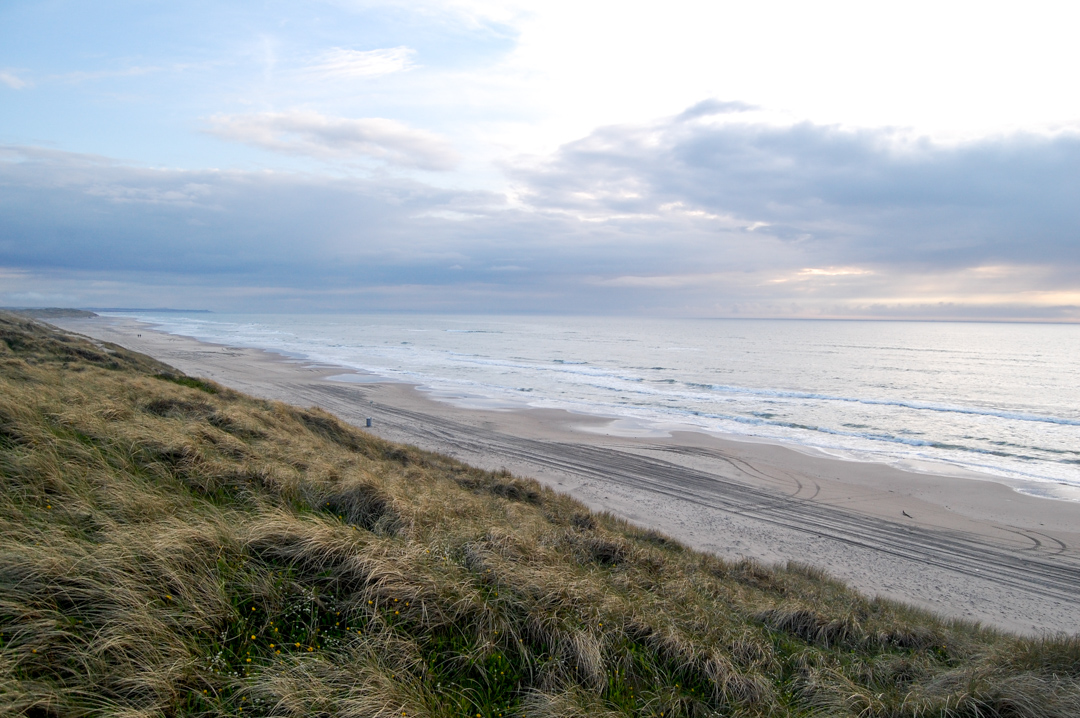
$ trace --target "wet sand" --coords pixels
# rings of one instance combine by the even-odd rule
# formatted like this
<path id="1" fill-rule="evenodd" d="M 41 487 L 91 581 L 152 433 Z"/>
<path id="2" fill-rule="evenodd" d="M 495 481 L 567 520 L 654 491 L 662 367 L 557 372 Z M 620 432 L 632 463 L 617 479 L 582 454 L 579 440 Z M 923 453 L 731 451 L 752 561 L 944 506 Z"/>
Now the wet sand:
<path id="1" fill-rule="evenodd" d="M 160 333 L 126 318 L 50 319 L 62 328 L 143 352 L 194 376 L 202 376 L 255 396 L 326 409 L 358 427 L 373 418 L 372 434 L 447 454 L 486 468 L 502 468 L 537 479 L 586 503 L 675 537 L 690 546 L 728 558 L 750 557 L 766 562 L 798 561 L 823 568 L 868 595 L 879 595 L 1024 634 L 1080 630 L 1080 503 L 1021 495 L 999 480 L 973 474 L 968 477 L 909 472 L 884 465 L 837 460 L 771 444 L 730 440 L 693 432 L 673 432 L 667 436 L 628 436 L 624 426 L 607 418 L 543 409 L 464 408 L 433 399 L 411 385 L 371 381 L 353 373 L 351 382 L 331 379 L 350 372 L 337 367 L 306 364 L 264 351 L 215 345 Z"/>

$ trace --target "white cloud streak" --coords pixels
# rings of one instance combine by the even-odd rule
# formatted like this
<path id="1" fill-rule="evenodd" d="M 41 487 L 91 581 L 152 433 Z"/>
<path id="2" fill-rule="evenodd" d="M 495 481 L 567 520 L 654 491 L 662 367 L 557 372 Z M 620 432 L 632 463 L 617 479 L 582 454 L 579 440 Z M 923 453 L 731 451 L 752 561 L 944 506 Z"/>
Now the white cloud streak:
<path id="1" fill-rule="evenodd" d="M 363 118 L 355 119 L 327 116 L 314 111 L 297 110 L 288 112 L 271 112 L 242 115 L 216 115 L 210 119 L 210 133 L 225 139 L 244 143 L 277 152 L 339 161 L 367 157 L 378 159 L 392 165 L 437 171 L 452 170 L 458 163 L 458 155 L 445 139 L 433 133 L 413 128 L 394 120 L 382 118 Z"/>
<path id="2" fill-rule="evenodd" d="M 327 79 L 345 79 L 375 77 L 406 71 L 414 67 L 412 58 L 415 53 L 413 49 L 403 46 L 364 51 L 334 48 L 320 56 L 317 62 L 308 67 L 309 72 Z"/>
<path id="3" fill-rule="evenodd" d="M 19 77 L 15 72 L 8 70 L 0 70 L 0 83 L 9 87 L 9 88 L 17 90 L 26 88 L 30 86 L 29 82 Z"/>

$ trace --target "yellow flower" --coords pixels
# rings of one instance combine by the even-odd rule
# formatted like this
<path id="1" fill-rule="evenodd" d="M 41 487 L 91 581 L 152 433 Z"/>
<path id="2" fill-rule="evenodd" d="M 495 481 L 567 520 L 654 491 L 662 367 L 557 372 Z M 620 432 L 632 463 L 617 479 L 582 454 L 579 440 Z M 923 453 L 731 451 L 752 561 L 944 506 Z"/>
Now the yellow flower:
<path id="1" fill-rule="evenodd" d="M 253 635 L 251 637 L 252 640 L 255 640 L 257 636 Z"/>

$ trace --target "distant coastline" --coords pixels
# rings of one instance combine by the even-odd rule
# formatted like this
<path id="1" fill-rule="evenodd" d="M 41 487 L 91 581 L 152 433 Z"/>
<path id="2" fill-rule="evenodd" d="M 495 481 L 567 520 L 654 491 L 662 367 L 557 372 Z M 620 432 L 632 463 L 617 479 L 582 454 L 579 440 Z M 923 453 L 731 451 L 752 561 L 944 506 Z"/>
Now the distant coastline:
<path id="1" fill-rule="evenodd" d="M 87 310 L 64 308 L 0 308 L 18 315 L 39 319 L 80 318 L 92 318 L 98 316 L 95 312 Z"/>
<path id="2" fill-rule="evenodd" d="M 96 312 L 133 312 L 156 313 L 184 313 L 207 314 L 212 314 L 212 310 L 200 309 L 166 308 L 131 308 L 109 307 L 93 307 L 86 310 Z"/>
<path id="3" fill-rule="evenodd" d="M 102 307 L 80 308 L 47 307 L 43 308 L 31 307 L 0 307 L 1 310 L 36 318 L 92 318 L 102 312 L 107 313 L 173 313 L 196 314 L 212 314 L 212 310 L 200 309 L 146 308 L 122 308 Z"/>

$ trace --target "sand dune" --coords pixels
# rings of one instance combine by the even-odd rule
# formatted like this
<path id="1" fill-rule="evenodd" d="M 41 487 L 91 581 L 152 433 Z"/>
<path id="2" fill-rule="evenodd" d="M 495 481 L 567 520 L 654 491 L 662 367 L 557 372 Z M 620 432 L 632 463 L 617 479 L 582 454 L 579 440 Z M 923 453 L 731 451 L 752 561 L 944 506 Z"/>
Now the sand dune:
<path id="1" fill-rule="evenodd" d="M 666 437 L 627 438 L 610 420 L 551 410 L 512 411 L 465 409 L 431 399 L 409 385 L 328 381 L 340 368 L 305 365 L 260 351 L 217 346 L 153 332 L 129 319 L 52 319 L 58 326 L 149 354 L 189 374 L 203 376 L 251 394 L 302 405 L 318 405 L 359 426 L 372 416 L 374 434 L 452 455 L 487 468 L 506 467 L 515 473 L 532 476 L 570 493 L 592 506 L 658 529 L 693 546 L 727 557 L 749 556 L 766 562 L 794 560 L 819 566 L 870 595 L 878 594 L 1022 633 L 1080 631 L 1080 503 L 1042 499 L 1021 495 L 999 481 L 901 471 L 890 467 L 811 456 L 785 447 L 680 432 Z"/>

